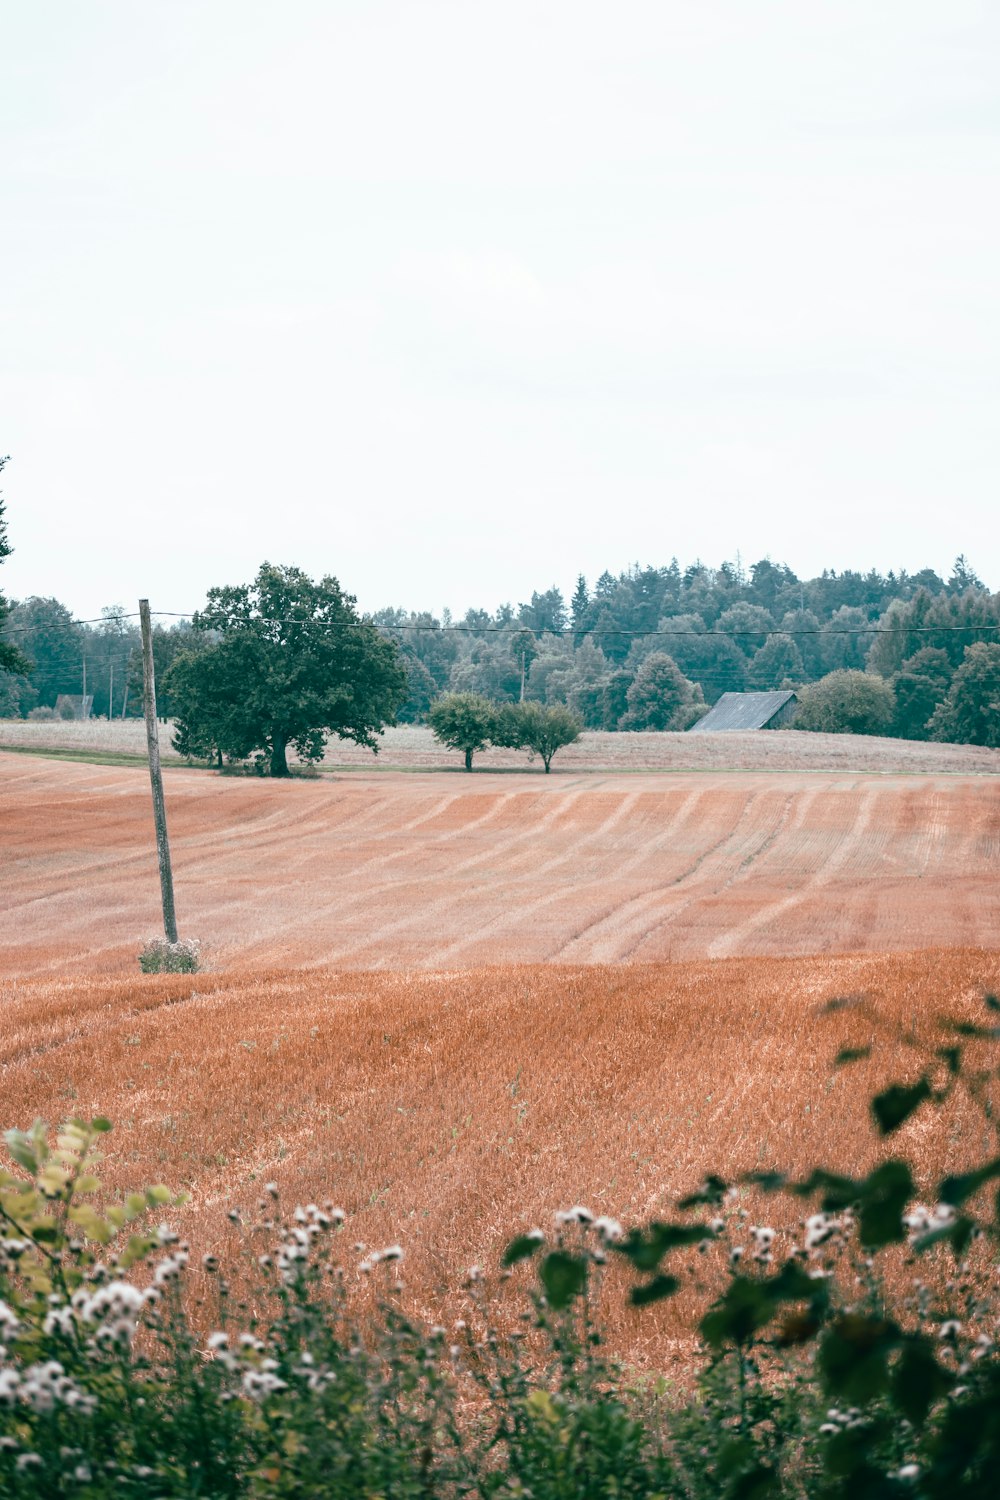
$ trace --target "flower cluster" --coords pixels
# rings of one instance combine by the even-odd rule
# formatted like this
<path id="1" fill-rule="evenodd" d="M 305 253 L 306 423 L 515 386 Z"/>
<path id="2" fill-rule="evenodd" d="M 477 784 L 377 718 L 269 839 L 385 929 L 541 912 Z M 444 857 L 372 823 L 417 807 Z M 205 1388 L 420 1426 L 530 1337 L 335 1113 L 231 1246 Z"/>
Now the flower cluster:
<path id="1" fill-rule="evenodd" d="M 31 1364 L 22 1370 L 10 1365 L 0 1366 L 0 1404 L 10 1404 L 18 1400 L 37 1414 L 49 1414 L 60 1406 L 89 1415 L 97 1406 L 97 1398 L 81 1389 L 66 1373 L 62 1364 L 54 1359 Z"/>

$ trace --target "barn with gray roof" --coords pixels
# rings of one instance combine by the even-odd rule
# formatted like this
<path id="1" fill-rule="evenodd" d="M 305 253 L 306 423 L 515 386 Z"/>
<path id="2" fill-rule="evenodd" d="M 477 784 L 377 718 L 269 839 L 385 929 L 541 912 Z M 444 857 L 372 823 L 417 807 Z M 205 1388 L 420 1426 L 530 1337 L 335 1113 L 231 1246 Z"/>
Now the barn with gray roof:
<path id="1" fill-rule="evenodd" d="M 780 728 L 788 725 L 794 716 L 798 702 L 795 692 L 788 690 L 780 691 L 739 693 L 735 692 L 724 693 L 708 713 L 690 727 L 689 732 L 729 732 Z"/>

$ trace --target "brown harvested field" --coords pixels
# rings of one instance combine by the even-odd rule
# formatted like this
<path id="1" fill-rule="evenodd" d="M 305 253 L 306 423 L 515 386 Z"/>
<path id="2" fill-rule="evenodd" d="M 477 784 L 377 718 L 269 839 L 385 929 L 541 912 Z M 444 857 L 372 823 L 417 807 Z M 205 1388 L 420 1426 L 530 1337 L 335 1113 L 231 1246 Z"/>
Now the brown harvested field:
<path id="1" fill-rule="evenodd" d="M 796 955 L 948 945 L 1000 946 L 1000 777 L 741 772 L 552 775 L 373 773 L 281 783 L 177 769 L 166 778 L 181 934 L 201 938 L 211 967 L 457 968 L 488 963 L 602 964 L 748 955 Z M 0 970 L 7 974 L 133 973 L 137 944 L 158 927 L 158 890 L 147 775 L 141 767 L 104 767 L 0 753 L 3 909 L 0 913 Z"/>
<path id="2" fill-rule="evenodd" d="M 458 1274 L 473 1261 L 493 1266 L 507 1237 L 578 1201 L 632 1221 L 663 1213 L 710 1168 L 726 1174 L 774 1166 L 800 1171 L 816 1159 L 857 1172 L 875 1163 L 881 1150 L 867 1121 L 866 1098 L 889 1077 L 916 1073 L 921 1064 L 890 1038 L 872 1060 L 834 1074 L 830 1061 L 841 1043 L 866 1044 L 880 1031 L 911 1025 L 933 1040 L 939 1012 L 978 1016 L 983 992 L 1000 986 L 1000 953 L 927 950 L 909 954 L 604 967 L 549 966 L 390 973 L 307 972 L 9 981 L 0 990 L 0 1060 L 5 1122 L 103 1112 L 116 1121 L 105 1179 L 122 1187 L 160 1179 L 193 1195 L 179 1222 L 197 1248 L 233 1253 L 238 1242 L 223 1213 L 233 1203 L 252 1207 L 264 1181 L 276 1180 L 289 1204 L 331 1194 L 349 1213 L 347 1241 L 406 1245 L 409 1293 L 426 1312 L 456 1311 Z M 967 1106 L 951 1104 L 939 1131 L 918 1115 L 892 1144 L 912 1151 L 926 1179 L 968 1164 L 982 1143 Z M 661 1313 L 613 1318 L 634 1359 L 667 1359 L 689 1311 L 683 1299 Z M 829 999 L 867 996 L 879 1026 L 856 1006 L 824 1015 Z"/>
<path id="3" fill-rule="evenodd" d="M 620 733 L 585 731 L 579 742 L 560 751 L 554 762 L 555 772 L 674 770 L 840 770 L 900 774 L 1000 774 L 1000 750 L 968 745 L 936 744 L 868 736 L 817 734 L 785 730 L 696 735 L 652 732 Z M 83 722 L 0 720 L 0 748 L 43 752 L 47 749 L 146 756 L 145 728 L 141 720 Z M 406 725 L 385 730 L 378 756 L 347 741 L 333 740 L 327 748 L 324 771 L 456 770 L 462 757 L 438 745 L 428 727 Z M 524 769 L 528 763 L 524 752 L 492 749 L 476 754 L 477 770 Z M 182 764 L 171 746 L 172 724 L 163 721 L 158 728 L 163 760 Z"/>

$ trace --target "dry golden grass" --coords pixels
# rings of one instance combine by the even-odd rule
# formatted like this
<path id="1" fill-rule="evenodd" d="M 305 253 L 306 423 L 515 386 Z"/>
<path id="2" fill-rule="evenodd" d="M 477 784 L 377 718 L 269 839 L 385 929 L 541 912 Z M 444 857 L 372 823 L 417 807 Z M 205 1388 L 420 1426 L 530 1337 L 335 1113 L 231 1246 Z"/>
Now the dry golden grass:
<path id="1" fill-rule="evenodd" d="M 745 732 L 699 735 L 652 732 L 622 733 L 586 731 L 579 742 L 560 751 L 553 763 L 553 773 L 661 770 L 826 770 L 921 774 L 1000 774 L 1000 751 L 976 746 L 928 743 L 870 736 L 817 734 L 789 730 L 777 732 Z M 143 720 L 52 721 L 0 720 L 0 748 L 55 749 L 146 756 L 146 740 Z M 440 746 L 426 726 L 403 725 L 385 730 L 378 755 L 336 738 L 327 747 L 324 768 L 359 770 L 460 770 L 461 756 Z M 526 768 L 524 752 L 489 749 L 474 758 L 477 771 Z M 167 762 L 181 763 L 172 748 L 172 723 L 160 722 L 161 757 Z M 534 771 L 541 775 L 541 762 L 534 762 Z"/>
<path id="2" fill-rule="evenodd" d="M 225 1208 L 255 1202 L 264 1181 L 276 1180 L 290 1203 L 332 1194 L 349 1212 L 347 1236 L 374 1245 L 404 1242 L 410 1296 L 429 1313 L 456 1309 L 461 1271 L 474 1261 L 493 1266 L 507 1237 L 578 1201 L 633 1222 L 661 1214 L 709 1168 L 727 1174 L 775 1165 L 798 1172 L 817 1160 L 852 1172 L 868 1168 L 884 1152 L 869 1125 L 866 1099 L 886 1079 L 919 1070 L 913 1055 L 888 1040 L 873 1060 L 835 1074 L 830 1063 L 840 1043 L 869 1043 L 873 1024 L 856 1008 L 824 1015 L 829 998 L 866 996 L 887 1032 L 913 1024 L 930 1039 L 939 1012 L 973 1013 L 985 989 L 1000 986 L 1000 955 L 968 949 L 905 954 L 583 968 L 497 967 L 448 973 L 276 973 L 9 982 L 0 991 L 0 1057 L 5 1125 L 101 1112 L 116 1121 L 106 1179 L 124 1187 L 159 1179 L 192 1193 L 181 1223 L 199 1249 L 233 1252 Z M 900 1135 L 928 1181 L 970 1162 L 985 1144 L 972 1111 L 958 1103 L 935 1130 L 919 1116 Z M 683 1299 L 641 1319 L 616 1311 L 612 1321 L 631 1359 L 664 1361 L 681 1350 L 690 1305 Z"/>
<path id="3" fill-rule="evenodd" d="M 180 934 L 200 939 L 211 967 L 449 968 L 490 963 L 550 962 L 573 964 L 911 948 L 937 945 L 996 946 L 1000 925 L 1000 778 L 875 776 L 862 773 L 666 773 L 589 775 L 364 773 L 306 783 L 224 778 L 178 769 L 166 779 Z M 147 772 L 142 767 L 110 768 L 0 754 L 5 899 L 0 915 L 0 969 L 9 974 L 134 973 L 138 946 L 159 926 L 159 894 Z"/>

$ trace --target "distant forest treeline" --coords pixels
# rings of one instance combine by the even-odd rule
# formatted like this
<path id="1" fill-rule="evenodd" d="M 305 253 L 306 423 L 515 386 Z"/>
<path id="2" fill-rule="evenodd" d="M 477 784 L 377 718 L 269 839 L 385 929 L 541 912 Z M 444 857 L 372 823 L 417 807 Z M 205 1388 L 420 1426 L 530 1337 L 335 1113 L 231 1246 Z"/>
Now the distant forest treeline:
<path id="1" fill-rule="evenodd" d="M 828 571 L 808 581 L 766 558 L 745 570 L 737 564 L 635 566 L 615 576 L 605 571 L 591 587 L 582 575 L 569 601 L 557 587 L 533 593 L 528 603 L 467 611 L 461 619 L 398 608 L 381 608 L 370 618 L 397 642 L 406 663 L 410 692 L 398 715 L 402 722 L 422 722 L 433 699 L 447 691 L 475 692 L 499 703 L 527 699 L 569 706 L 589 729 L 669 728 L 679 705 L 689 723 L 692 704 L 712 704 L 725 691 L 806 689 L 835 673 L 865 672 L 879 704 L 871 728 L 906 737 L 1000 743 L 1000 594 L 991 594 L 962 556 L 946 581 L 929 568 L 912 575 Z M 80 623 L 55 599 L 33 598 L 13 603 L 4 633 L 35 663 L 29 677 L 0 672 L 0 716 L 46 715 L 61 694 L 82 694 L 84 674 L 95 715 L 136 715 L 142 710 L 137 627 L 121 608 L 106 609 L 100 622 Z M 201 648 L 205 637 L 183 621 L 154 628 L 158 680 L 180 650 Z M 677 675 L 692 689 L 677 696 Z M 670 680 L 671 692 L 659 693 L 656 684 Z M 169 697 L 164 697 L 159 712 L 170 715 Z"/>

